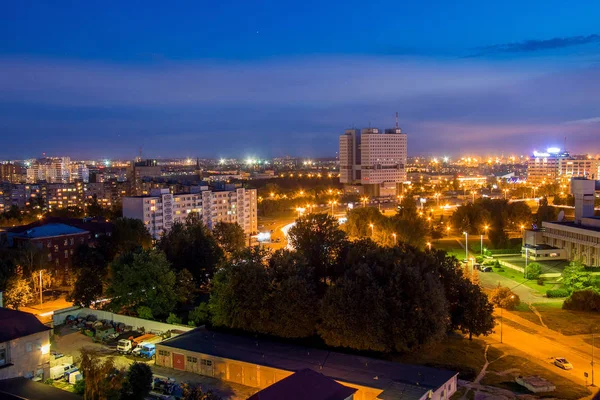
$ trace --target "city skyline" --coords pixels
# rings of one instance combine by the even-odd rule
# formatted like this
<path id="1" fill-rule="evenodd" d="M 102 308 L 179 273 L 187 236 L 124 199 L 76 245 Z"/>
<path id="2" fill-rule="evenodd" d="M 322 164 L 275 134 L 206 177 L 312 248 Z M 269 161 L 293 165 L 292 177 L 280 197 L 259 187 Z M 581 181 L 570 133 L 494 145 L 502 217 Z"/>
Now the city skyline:
<path id="1" fill-rule="evenodd" d="M 394 127 L 394 113 L 399 112 L 400 126 L 407 134 L 411 154 L 483 152 L 526 153 L 535 148 L 562 145 L 566 136 L 568 149 L 574 153 L 599 152 L 593 145 L 600 125 L 600 111 L 595 101 L 600 81 L 598 62 L 600 38 L 596 26 L 597 5 L 523 4 L 515 2 L 492 6 L 473 3 L 466 12 L 440 2 L 430 9 L 391 2 L 374 7 L 357 2 L 348 2 L 342 11 L 333 5 L 302 4 L 299 8 L 273 2 L 252 5 L 233 2 L 229 4 L 167 9 L 129 6 L 97 7 L 73 4 L 65 10 L 38 2 L 33 8 L 11 3 L 0 31 L 8 40 L 0 45 L 0 130 L 6 139 L 0 149 L 0 158 L 23 159 L 47 154 L 68 154 L 77 158 L 133 158 L 142 146 L 147 157 L 212 156 L 216 157 L 275 156 L 325 157 L 334 155 L 338 137 L 346 128 Z"/>

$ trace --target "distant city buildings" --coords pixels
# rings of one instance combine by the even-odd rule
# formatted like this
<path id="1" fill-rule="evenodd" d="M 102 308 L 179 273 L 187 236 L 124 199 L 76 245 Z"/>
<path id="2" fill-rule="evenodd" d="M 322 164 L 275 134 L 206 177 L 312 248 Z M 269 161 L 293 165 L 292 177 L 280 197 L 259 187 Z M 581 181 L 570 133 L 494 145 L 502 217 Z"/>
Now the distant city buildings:
<path id="1" fill-rule="evenodd" d="M 561 181 L 567 181 L 574 177 L 586 177 L 592 179 L 598 179 L 600 160 L 581 155 L 576 156 L 572 156 L 566 151 L 556 148 L 549 148 L 544 152 L 539 152 L 535 151 L 528 160 L 527 169 L 527 183 L 533 185 L 539 185 L 555 183 Z"/>
<path id="2" fill-rule="evenodd" d="M 152 189 L 150 195 L 127 197 L 123 198 L 123 217 L 132 218 L 141 220 L 155 239 L 159 238 L 166 232 L 170 230 L 174 223 L 184 223 L 187 217 L 192 213 L 196 213 L 211 230 L 217 222 L 238 223 L 248 235 L 257 233 L 257 193 L 255 189 L 237 188 L 227 184 L 223 190 L 214 190 L 206 186 L 197 186 L 191 187 L 189 193 L 178 193 L 174 194 L 168 189 Z"/>
<path id="3" fill-rule="evenodd" d="M 407 136 L 400 128 L 386 129 L 383 133 L 377 128 L 365 128 L 360 131 L 356 129 L 348 129 L 339 139 L 339 152 L 340 182 L 349 185 L 363 185 L 364 193 L 373 196 L 380 196 L 392 189 L 390 194 L 396 194 L 400 185 L 407 180 L 406 170 L 407 154 Z"/>

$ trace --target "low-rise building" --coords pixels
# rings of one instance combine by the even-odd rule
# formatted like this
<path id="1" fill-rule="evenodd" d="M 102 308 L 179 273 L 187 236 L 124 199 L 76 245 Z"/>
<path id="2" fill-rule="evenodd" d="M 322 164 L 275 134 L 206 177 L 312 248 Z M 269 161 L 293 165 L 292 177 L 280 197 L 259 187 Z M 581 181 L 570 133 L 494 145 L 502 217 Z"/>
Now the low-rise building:
<path id="1" fill-rule="evenodd" d="M 356 389 L 353 400 L 398 399 L 399 394 L 410 395 L 404 398 L 423 400 L 427 399 L 440 400 L 447 400 L 457 391 L 457 373 L 441 369 L 403 364 L 359 356 L 339 353 L 321 349 L 308 348 L 277 342 L 210 331 L 204 328 L 197 328 L 191 331 L 157 344 L 156 365 L 183 371 L 187 371 L 259 389 L 264 389 L 298 372 L 307 368 L 334 380 L 345 387 Z"/>
<path id="2" fill-rule="evenodd" d="M 20 377 L 45 379 L 49 377 L 50 360 L 50 328 L 44 325 L 32 314 L 0 307 L 0 380 Z"/>
<path id="3" fill-rule="evenodd" d="M 534 260 L 557 259 L 563 259 L 579 261 L 588 266 L 600 266 L 600 217 L 594 216 L 594 205 L 596 181 L 579 178 L 574 178 L 571 182 L 571 189 L 575 202 L 575 221 L 565 221 L 563 216 L 557 221 L 543 222 L 541 229 L 525 230 L 523 238 L 522 255 Z"/>
<path id="4" fill-rule="evenodd" d="M 19 232 L 13 232 L 9 234 L 9 238 L 17 248 L 25 248 L 29 246 L 33 246 L 41 251 L 44 255 L 44 262 L 55 278 L 63 282 L 67 282 L 72 265 L 72 260 L 75 249 L 82 244 L 87 244 L 90 239 L 90 232 L 71 226 L 59 223 L 50 223 L 44 225 L 38 226 Z"/>

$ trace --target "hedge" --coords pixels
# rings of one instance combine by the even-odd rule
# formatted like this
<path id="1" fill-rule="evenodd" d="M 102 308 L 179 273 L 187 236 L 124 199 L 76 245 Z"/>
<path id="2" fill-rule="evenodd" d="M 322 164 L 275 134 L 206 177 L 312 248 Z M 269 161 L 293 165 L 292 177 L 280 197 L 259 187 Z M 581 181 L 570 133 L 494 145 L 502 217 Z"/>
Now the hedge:
<path id="1" fill-rule="evenodd" d="M 566 289 L 552 289 L 546 291 L 546 296 L 549 298 L 561 298 L 568 297 L 570 292 Z"/>

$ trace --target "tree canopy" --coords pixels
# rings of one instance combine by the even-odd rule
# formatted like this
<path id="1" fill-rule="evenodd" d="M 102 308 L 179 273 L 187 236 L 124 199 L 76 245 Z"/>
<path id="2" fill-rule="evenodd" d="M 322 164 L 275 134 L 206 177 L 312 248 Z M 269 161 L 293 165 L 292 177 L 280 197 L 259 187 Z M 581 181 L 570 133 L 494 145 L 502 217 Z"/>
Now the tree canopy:
<path id="1" fill-rule="evenodd" d="M 152 310 L 152 314 L 157 317 L 168 315 L 173 308 L 177 299 L 177 294 L 175 289 L 176 277 L 169 264 L 163 252 L 159 250 L 139 250 L 123 254 L 111 263 L 107 291 L 107 295 L 112 298 L 110 305 L 112 309 L 119 310 L 123 309 L 133 313 L 140 306 L 147 306 Z"/>
<path id="2" fill-rule="evenodd" d="M 213 228 L 212 233 L 218 243 L 225 252 L 226 254 L 230 255 L 243 249 L 246 245 L 246 235 L 243 229 L 239 224 L 235 223 L 218 222 Z"/>

